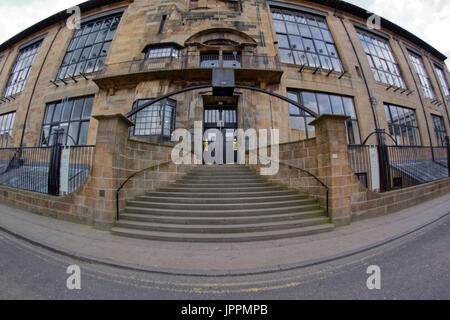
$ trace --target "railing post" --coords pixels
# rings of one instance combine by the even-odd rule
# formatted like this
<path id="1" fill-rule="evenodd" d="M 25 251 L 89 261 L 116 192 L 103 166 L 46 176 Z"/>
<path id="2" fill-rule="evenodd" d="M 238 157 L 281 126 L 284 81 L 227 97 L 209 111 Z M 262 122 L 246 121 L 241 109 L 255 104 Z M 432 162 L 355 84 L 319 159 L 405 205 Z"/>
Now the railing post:
<path id="1" fill-rule="evenodd" d="M 376 129 L 376 131 L 378 146 L 377 145 L 380 167 L 379 165 L 380 177 L 380 192 L 387 192 L 390 188 L 390 171 L 389 158 L 388 149 L 385 143 L 385 139 L 384 135 L 385 131 L 384 129 Z"/>
<path id="2" fill-rule="evenodd" d="M 61 154 L 61 141 L 60 143 L 61 138 L 64 134 L 64 129 L 55 130 L 55 142 L 51 149 L 48 178 L 48 194 L 58 196 L 60 189 L 60 176 Z"/>
<path id="3" fill-rule="evenodd" d="M 450 176 L 450 137 L 448 136 L 445 137 L 445 138 L 447 149 L 447 161 L 448 173 L 449 178 Z"/>

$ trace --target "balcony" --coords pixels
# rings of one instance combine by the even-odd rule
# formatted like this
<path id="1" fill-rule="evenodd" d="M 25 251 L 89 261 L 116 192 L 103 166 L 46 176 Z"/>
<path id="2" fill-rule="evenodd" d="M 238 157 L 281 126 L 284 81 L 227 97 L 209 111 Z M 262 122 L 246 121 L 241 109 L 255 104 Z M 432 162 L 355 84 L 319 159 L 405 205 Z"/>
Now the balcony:
<path id="1" fill-rule="evenodd" d="M 167 80 L 187 82 L 198 82 L 211 81 L 212 77 L 212 69 L 216 68 L 235 69 L 235 75 L 236 83 L 241 84 L 279 84 L 283 73 L 278 57 L 274 57 L 259 55 L 244 55 L 233 53 L 235 54 L 205 54 L 187 55 L 179 57 L 162 57 L 147 59 L 137 60 L 105 65 L 97 72 L 94 78 L 95 83 L 102 89 L 115 88 L 134 87 L 139 83 L 144 81 L 161 80 Z"/>

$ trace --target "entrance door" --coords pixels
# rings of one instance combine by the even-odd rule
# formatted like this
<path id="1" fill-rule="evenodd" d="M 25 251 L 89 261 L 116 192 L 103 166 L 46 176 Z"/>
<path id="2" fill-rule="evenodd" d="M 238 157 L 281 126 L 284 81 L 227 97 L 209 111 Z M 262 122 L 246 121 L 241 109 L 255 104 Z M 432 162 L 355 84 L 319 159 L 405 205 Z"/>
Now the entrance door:
<path id="1" fill-rule="evenodd" d="M 223 164 L 232 164 L 237 162 L 237 140 L 235 136 L 235 132 L 237 128 L 237 111 L 235 107 L 220 107 L 215 106 L 213 107 L 205 107 L 204 112 L 204 132 L 207 132 L 204 142 L 204 150 L 206 151 L 213 143 L 221 142 L 217 139 L 222 139 L 223 149 L 220 156 L 220 154 L 216 155 L 221 158 Z M 212 152 L 211 156 L 215 158 L 217 150 Z M 216 162 L 220 162 L 218 158 Z"/>

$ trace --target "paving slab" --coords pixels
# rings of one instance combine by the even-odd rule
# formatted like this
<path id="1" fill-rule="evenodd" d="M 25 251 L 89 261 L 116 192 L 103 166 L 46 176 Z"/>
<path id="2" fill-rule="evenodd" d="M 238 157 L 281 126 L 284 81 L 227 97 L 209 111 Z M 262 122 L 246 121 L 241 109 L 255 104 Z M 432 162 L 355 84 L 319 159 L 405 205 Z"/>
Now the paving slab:
<path id="1" fill-rule="evenodd" d="M 450 215 L 450 194 L 444 196 L 390 215 L 359 221 L 326 233 L 289 239 L 256 242 L 234 243 L 196 243 L 168 242 L 133 239 L 115 236 L 107 231 L 101 231 L 89 226 L 42 216 L 0 204 L 0 230 L 20 237 L 26 240 L 60 253 L 85 260 L 139 270 L 172 274 L 207 275 L 205 276 L 253 274 L 291 269 L 336 259 L 386 243 Z"/>

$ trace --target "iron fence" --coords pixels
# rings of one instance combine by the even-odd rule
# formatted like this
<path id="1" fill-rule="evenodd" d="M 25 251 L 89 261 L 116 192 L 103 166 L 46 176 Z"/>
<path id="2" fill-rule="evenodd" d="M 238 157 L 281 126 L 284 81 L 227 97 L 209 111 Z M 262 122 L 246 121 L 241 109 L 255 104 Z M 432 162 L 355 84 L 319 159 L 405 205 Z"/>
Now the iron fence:
<path id="1" fill-rule="evenodd" d="M 450 176 L 449 159 L 449 147 L 443 147 L 400 146 L 389 146 L 385 145 L 379 146 L 355 145 L 348 145 L 348 157 L 350 166 L 359 179 L 365 186 L 371 190 L 380 191 L 389 191 L 395 189 L 408 187 L 442 179 Z"/>
<path id="2" fill-rule="evenodd" d="M 374 146 L 362 145 L 348 145 L 348 155 L 349 163 L 352 169 L 356 175 L 363 185 L 372 190 L 373 190 L 372 182 L 372 178 L 370 158 L 370 150 Z"/>
<path id="3" fill-rule="evenodd" d="M 176 70 L 207 68 L 219 68 L 219 67 L 235 69 L 277 70 L 281 70 L 281 65 L 279 60 L 276 56 L 258 55 L 249 54 L 247 55 L 238 55 L 226 54 L 222 56 L 215 54 L 191 54 L 178 57 L 159 57 L 147 59 L 142 59 L 104 65 L 96 74 L 96 78 L 100 78 L 106 75 L 115 75 L 139 73 L 153 71 Z"/>
<path id="4" fill-rule="evenodd" d="M 398 188 L 407 187 L 438 180 L 449 176 L 447 165 L 447 148 L 437 147 L 402 146 L 386 146 L 388 153 L 389 165 L 390 171 L 389 173 L 391 189 Z"/>
<path id="5" fill-rule="evenodd" d="M 62 152 L 55 153 L 55 147 L 42 147 L 12 148 L 0 149 L 0 185 L 7 186 L 23 190 L 41 193 L 59 195 L 63 193 L 72 193 L 82 186 L 82 185 L 89 175 L 93 162 L 95 146 L 75 146 L 67 149 L 68 163 L 66 167 L 68 179 L 67 179 L 65 188 L 61 188 L 61 177 L 60 172 L 62 157 Z M 56 189 L 52 189 L 52 185 L 56 185 Z M 64 148 L 60 146 L 57 148 Z"/>

